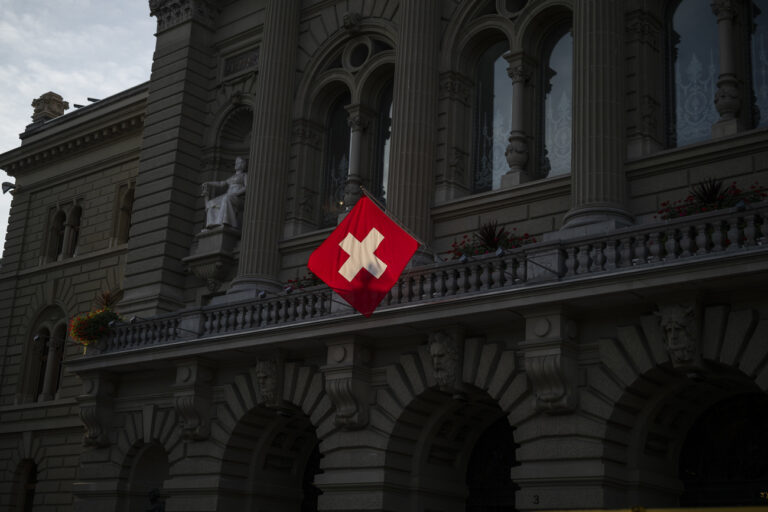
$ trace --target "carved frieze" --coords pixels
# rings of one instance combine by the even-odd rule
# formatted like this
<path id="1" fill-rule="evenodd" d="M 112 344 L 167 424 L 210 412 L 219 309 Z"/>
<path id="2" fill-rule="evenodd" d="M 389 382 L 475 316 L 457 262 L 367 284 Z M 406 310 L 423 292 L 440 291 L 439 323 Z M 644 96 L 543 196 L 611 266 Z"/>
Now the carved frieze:
<path id="1" fill-rule="evenodd" d="M 551 414 L 560 414 L 573 412 L 578 405 L 577 352 L 577 328 L 575 322 L 559 312 L 533 315 L 526 318 L 526 341 L 520 345 L 525 355 L 525 368 L 532 385 L 535 397 L 535 406 L 537 410 Z"/>
<path id="2" fill-rule="evenodd" d="M 328 342 L 327 363 L 323 370 L 325 378 L 325 389 L 335 408 L 335 425 L 347 429 L 357 429 L 365 427 L 369 420 L 369 406 L 372 396 L 370 381 L 370 350 L 361 344 L 359 340 L 352 338 Z"/>
<path id="3" fill-rule="evenodd" d="M 109 430 L 113 416 L 113 402 L 115 386 L 107 374 L 98 373 L 88 375 L 80 374 L 83 392 L 78 398 L 80 419 L 86 429 L 82 441 L 84 446 L 100 448 L 110 445 Z"/>
<path id="4" fill-rule="evenodd" d="M 176 379 L 174 386 L 174 404 L 179 423 L 182 438 L 189 441 L 207 439 L 210 434 L 212 387 L 212 372 L 206 367 L 201 365 L 198 361 L 192 360 L 177 364 Z"/>
<path id="5" fill-rule="evenodd" d="M 156 17 L 157 21 L 157 29 L 158 33 L 193 19 L 206 25 L 212 24 L 218 11 L 217 3 L 212 0 L 149 0 L 150 15 Z"/>

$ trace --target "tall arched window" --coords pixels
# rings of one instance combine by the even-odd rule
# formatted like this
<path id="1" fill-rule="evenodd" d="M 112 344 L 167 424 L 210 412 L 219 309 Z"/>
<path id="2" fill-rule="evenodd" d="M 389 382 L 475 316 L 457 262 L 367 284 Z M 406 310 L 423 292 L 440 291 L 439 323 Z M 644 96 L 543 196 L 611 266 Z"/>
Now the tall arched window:
<path id="1" fill-rule="evenodd" d="M 478 62 L 475 87 L 476 94 L 473 129 L 474 192 L 493 190 L 500 188 L 502 176 L 509 170 L 505 155 L 509 134 L 511 129 L 512 107 L 512 83 L 507 72 L 508 63 L 503 56 L 508 47 L 506 42 L 499 42 L 488 48 L 481 56 Z"/>
<path id="2" fill-rule="evenodd" d="M 393 86 L 391 83 L 384 88 L 379 99 L 377 112 L 378 118 L 377 122 L 376 149 L 376 167 L 371 178 L 371 186 L 373 190 L 373 194 L 377 197 L 384 203 L 386 203 L 386 194 L 389 166 L 390 147 L 392 112 L 392 104 Z"/>
<path id="3" fill-rule="evenodd" d="M 64 212 L 59 210 L 54 214 L 49 227 L 49 231 L 47 247 L 47 261 L 55 261 L 62 255 L 64 246 L 66 222 L 66 216 Z"/>
<path id="4" fill-rule="evenodd" d="M 542 81 L 544 85 L 543 120 L 544 126 L 542 169 L 545 176 L 555 176 L 569 173 L 571 168 L 572 130 L 573 46 L 573 39 L 570 30 L 557 39 L 553 39 L 551 46 L 546 47 Z"/>
<path id="5" fill-rule="evenodd" d="M 321 202 L 321 226 L 325 227 L 335 225 L 338 217 L 344 210 L 344 190 L 348 175 L 349 161 L 350 129 L 348 123 L 348 114 L 345 108 L 350 102 L 350 95 L 346 92 L 334 102 L 329 112 L 326 123 L 326 135 Z"/>
<path id="6" fill-rule="evenodd" d="M 75 255 L 79 239 L 79 235 L 82 212 L 82 208 L 79 206 L 75 206 L 71 211 L 69 215 L 65 231 L 65 242 L 63 250 L 65 257 L 71 257 Z"/>
<path id="7" fill-rule="evenodd" d="M 719 116 L 713 100 L 717 91 L 719 51 L 717 21 L 708 2 L 697 0 L 682 0 L 672 14 L 672 30 L 669 43 L 672 83 L 669 93 L 671 100 L 670 114 L 673 120 L 670 131 L 670 146 L 682 146 L 706 140 L 711 137 L 712 125 L 718 121 Z"/>

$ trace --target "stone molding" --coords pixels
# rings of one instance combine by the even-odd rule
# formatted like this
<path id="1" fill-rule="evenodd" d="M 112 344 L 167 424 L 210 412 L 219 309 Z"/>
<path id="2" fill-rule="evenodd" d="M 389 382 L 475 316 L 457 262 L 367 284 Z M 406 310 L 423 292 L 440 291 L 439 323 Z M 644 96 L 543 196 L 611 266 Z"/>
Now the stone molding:
<path id="1" fill-rule="evenodd" d="M 188 441 L 197 441 L 207 439 L 210 434 L 210 429 L 212 405 L 212 388 L 213 372 L 196 360 L 180 362 L 176 367 L 176 380 L 174 386 L 174 404 L 181 431 L 181 437 Z"/>
<path id="2" fill-rule="evenodd" d="M 370 368 L 371 354 L 369 349 L 363 345 L 359 339 L 353 337 L 327 343 L 327 364 L 322 369 L 325 379 L 325 389 L 335 409 L 334 422 L 336 426 L 350 430 L 363 428 L 369 423 L 369 407 L 372 400 L 371 377 Z"/>
<path id="3" fill-rule="evenodd" d="M 80 418 L 85 428 L 83 439 L 83 446 L 98 448 L 105 447 L 110 444 L 109 431 L 113 414 L 113 406 L 115 390 L 115 386 L 109 375 L 105 373 L 97 373 L 93 374 L 81 374 L 83 394 L 77 397 Z"/>
<path id="4" fill-rule="evenodd" d="M 535 397 L 535 407 L 537 411 L 553 414 L 572 413 L 578 406 L 578 393 L 577 324 L 561 312 L 533 315 L 526 317 L 526 341 L 519 346 L 524 352 L 524 366 L 532 384 Z"/>
<path id="5" fill-rule="evenodd" d="M 156 17 L 157 21 L 157 32 L 159 33 L 184 23 L 192 20 L 200 22 L 205 25 L 210 26 L 215 19 L 218 9 L 216 2 L 208 0 L 149 0 L 150 15 Z"/>

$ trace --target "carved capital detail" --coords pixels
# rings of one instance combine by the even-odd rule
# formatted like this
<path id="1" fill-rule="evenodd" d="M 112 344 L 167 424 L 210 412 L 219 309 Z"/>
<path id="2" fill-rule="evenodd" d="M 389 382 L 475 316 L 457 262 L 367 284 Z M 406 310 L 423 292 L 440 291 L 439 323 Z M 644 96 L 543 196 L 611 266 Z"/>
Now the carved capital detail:
<path id="1" fill-rule="evenodd" d="M 448 99 L 455 100 L 467 103 L 469 99 L 471 88 L 471 83 L 465 76 L 452 72 L 446 72 L 441 75 L 440 82 L 441 96 L 447 96 Z"/>
<path id="2" fill-rule="evenodd" d="M 662 333 L 662 339 L 674 368 L 687 372 L 702 368 L 700 325 L 701 316 L 700 308 L 696 302 L 685 302 L 672 304 L 659 304 L 656 314 Z"/>
<path id="3" fill-rule="evenodd" d="M 182 438 L 188 441 L 206 440 L 210 434 L 212 395 L 212 372 L 195 360 L 181 362 L 177 365 L 176 378 L 174 386 L 174 404 L 179 423 Z"/>
<path id="4" fill-rule="evenodd" d="M 524 64 L 520 64 L 513 66 L 508 67 L 508 74 L 511 79 L 513 84 L 516 83 L 521 83 L 525 84 L 529 81 L 532 75 L 532 72 L 530 67 Z"/>
<path id="5" fill-rule="evenodd" d="M 327 364 L 323 369 L 326 392 L 335 408 L 335 425 L 347 429 L 357 429 L 365 427 L 369 420 L 369 407 L 372 397 L 369 365 L 371 357 L 370 350 L 353 337 L 328 343 Z"/>
<path id="6" fill-rule="evenodd" d="M 736 7 L 734 4 L 733 0 L 715 0 L 710 3 L 712 11 L 717 18 L 718 22 L 728 20 L 733 20 L 736 15 Z"/>
<path id="7" fill-rule="evenodd" d="M 525 355 L 524 364 L 535 394 L 535 406 L 538 411 L 554 414 L 572 413 L 578 405 L 577 350 L 576 346 L 577 332 L 576 323 L 558 312 L 553 314 L 535 315 L 526 318 L 526 341 L 520 345 Z"/>
<path id="8" fill-rule="evenodd" d="M 193 20 L 198 21 L 206 25 L 212 24 L 218 12 L 218 8 L 215 1 L 207 0 L 149 0 L 150 15 L 157 18 L 157 29 L 158 33 L 188 21 Z"/>
<path id="9" fill-rule="evenodd" d="M 110 380 L 107 374 L 99 373 L 95 374 L 80 374 L 83 392 L 78 398 L 80 419 L 86 429 L 83 438 L 83 446 L 100 448 L 110 445 L 109 435 L 109 429 L 113 415 L 113 401 L 115 389 L 114 383 Z"/>

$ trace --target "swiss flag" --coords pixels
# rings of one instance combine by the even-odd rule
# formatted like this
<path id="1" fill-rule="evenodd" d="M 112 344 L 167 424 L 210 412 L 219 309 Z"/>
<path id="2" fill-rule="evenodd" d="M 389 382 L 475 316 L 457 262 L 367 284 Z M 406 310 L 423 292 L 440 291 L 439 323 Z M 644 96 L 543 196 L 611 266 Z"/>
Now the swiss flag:
<path id="1" fill-rule="evenodd" d="M 368 198 L 363 196 L 326 240 L 309 257 L 308 268 L 364 316 L 369 317 L 399 278 L 404 268 L 419 246 L 418 242 L 392 220 Z"/>

